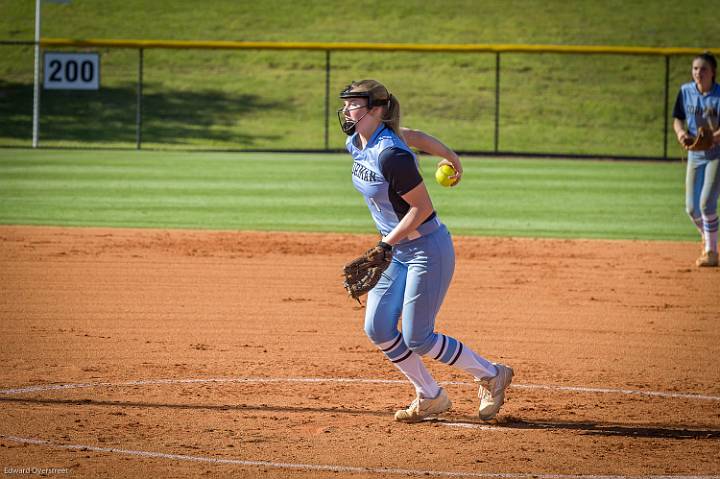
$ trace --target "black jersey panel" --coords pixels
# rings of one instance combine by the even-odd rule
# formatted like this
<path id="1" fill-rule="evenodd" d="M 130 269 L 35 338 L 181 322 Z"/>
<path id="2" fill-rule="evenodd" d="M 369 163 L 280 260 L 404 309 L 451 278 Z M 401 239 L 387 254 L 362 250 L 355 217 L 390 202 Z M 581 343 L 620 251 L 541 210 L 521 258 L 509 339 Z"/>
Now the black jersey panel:
<path id="1" fill-rule="evenodd" d="M 673 118 L 676 118 L 680 120 L 686 120 L 686 116 L 684 106 L 683 95 L 681 90 L 676 99 L 673 112 Z"/>
<path id="2" fill-rule="evenodd" d="M 406 194 L 420 184 L 423 180 L 419 172 L 414 158 L 411 153 L 406 150 L 396 147 L 392 147 L 384 150 L 379 156 L 379 167 L 383 175 L 389 184 L 391 190 L 400 195 Z"/>
<path id="3" fill-rule="evenodd" d="M 388 198 L 398 219 L 402 219 L 407 213 L 410 207 L 408 203 L 401 196 L 411 191 L 424 181 L 418 169 L 413 155 L 408 151 L 401 148 L 392 147 L 384 150 L 379 156 L 378 160 L 380 171 L 388 183 L 389 187 L 388 192 Z M 436 216 L 434 211 L 424 222 L 430 220 Z"/>

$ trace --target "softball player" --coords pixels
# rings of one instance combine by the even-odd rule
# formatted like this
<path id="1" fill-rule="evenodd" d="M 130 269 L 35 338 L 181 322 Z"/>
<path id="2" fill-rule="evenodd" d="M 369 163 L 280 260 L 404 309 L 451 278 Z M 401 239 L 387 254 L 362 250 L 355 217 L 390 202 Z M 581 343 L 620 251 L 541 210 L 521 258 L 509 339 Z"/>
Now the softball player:
<path id="1" fill-rule="evenodd" d="M 673 126 L 680 144 L 687 148 L 687 138 L 696 136 L 699 127 L 710 128 L 713 133 L 713 147 L 705 151 L 688 151 L 688 161 L 686 175 L 686 210 L 701 235 L 703 243 L 703 252 L 696 262 L 698 267 L 718 267 L 718 218 L 717 209 L 720 186 L 720 175 L 717 170 L 720 159 L 720 86 L 716 82 L 717 61 L 713 55 L 707 52 L 694 57 L 692 64 L 692 81 L 682 85 L 677 97 L 673 114 Z"/>
<path id="2" fill-rule="evenodd" d="M 449 149 L 433 138 L 415 130 L 400 130 L 400 106 L 398 101 L 379 81 L 363 80 L 350 85 L 339 94 L 344 106 L 337 112 L 343 131 L 349 135 L 346 146 L 353 159 L 352 180 L 355 187 L 364 197 L 383 242 L 392 247 L 394 253 L 392 262 L 377 285 L 369 293 L 366 304 L 365 331 L 369 338 L 410 381 L 416 389 L 416 398 L 407 408 L 396 411 L 396 421 L 413 422 L 448 411 L 451 407 L 451 401 L 423 364 L 422 355 L 469 372 L 481 384 L 478 394 L 480 401 L 478 413 L 482 420 L 493 419 L 504 402 L 505 391 L 512 381 L 513 371 L 509 366 L 491 363 L 455 338 L 434 331 L 435 320 L 452 278 L 455 264 L 454 249 L 450 234 L 435 212 L 429 195 L 419 171 L 416 158 L 401 135 L 408 134 L 411 144 L 427 150 L 448 153 Z M 459 163 L 458 156 L 451 152 L 445 156 L 449 164 Z M 398 323 L 402 315 L 402 328 L 398 332 Z"/>

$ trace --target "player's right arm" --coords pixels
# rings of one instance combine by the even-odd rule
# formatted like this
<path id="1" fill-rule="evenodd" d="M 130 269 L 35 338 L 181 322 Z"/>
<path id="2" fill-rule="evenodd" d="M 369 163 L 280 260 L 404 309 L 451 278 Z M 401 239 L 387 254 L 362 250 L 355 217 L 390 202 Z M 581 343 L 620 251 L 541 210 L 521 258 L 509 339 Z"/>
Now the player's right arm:
<path id="1" fill-rule="evenodd" d="M 680 90 L 676 99 L 673 112 L 673 128 L 676 134 L 677 141 L 684 147 L 687 147 L 687 143 L 690 136 L 686 128 L 686 117 L 682 92 Z"/>
<path id="2" fill-rule="evenodd" d="M 449 178 L 457 178 L 456 185 L 460 180 L 463 170 L 459 156 L 450 148 L 443 143 L 438 139 L 420 130 L 406 128 L 400 126 L 401 134 L 407 145 L 434 156 L 442 158 L 437 166 L 439 167 L 446 164 L 454 168 L 457 173 Z"/>

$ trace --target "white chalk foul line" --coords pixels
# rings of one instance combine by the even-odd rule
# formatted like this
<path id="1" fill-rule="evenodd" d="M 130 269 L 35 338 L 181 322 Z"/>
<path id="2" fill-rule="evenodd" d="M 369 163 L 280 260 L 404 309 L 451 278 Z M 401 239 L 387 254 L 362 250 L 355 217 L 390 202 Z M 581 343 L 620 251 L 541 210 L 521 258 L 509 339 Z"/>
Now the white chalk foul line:
<path id="1" fill-rule="evenodd" d="M 466 423 L 446 422 L 442 421 L 437 423 L 447 427 L 452 427 L 464 429 L 475 429 L 487 431 L 503 431 L 507 429 L 505 428 L 499 427 L 482 424 L 474 423 Z"/>
<path id="2" fill-rule="evenodd" d="M 0 389 L 0 394 L 13 395 L 32 392 L 38 392 L 69 389 L 124 387 L 156 385 L 161 385 L 223 383 L 259 383 L 263 384 L 278 383 L 353 383 L 376 384 L 408 384 L 405 381 L 395 380 L 348 378 L 201 378 L 191 379 L 153 379 L 118 382 L 78 383 L 36 385 L 16 388 Z"/>
<path id="3" fill-rule="evenodd" d="M 698 394 L 692 393 L 657 391 L 649 391 L 625 389 L 607 388 L 580 387 L 552 385 L 532 384 L 511 384 L 511 388 L 530 389 L 542 389 L 560 391 L 607 394 L 637 395 L 654 397 L 692 399 L 699 400 L 716 401 L 720 401 L 720 396 Z"/>
<path id="4" fill-rule="evenodd" d="M 159 385 L 222 383 L 333 383 L 360 384 L 396 384 L 407 385 L 407 381 L 364 378 L 203 378 L 191 379 L 153 379 L 122 382 L 108 382 L 57 384 L 49 384 L 0 389 L 0 395 L 14 395 L 26 393 L 70 389 L 120 387 Z M 720 396 L 679 392 L 659 391 L 649 391 L 625 389 L 551 385 L 539 384 L 517 384 L 513 383 L 510 388 L 523 389 L 533 389 L 585 393 L 633 395 L 664 398 L 676 398 L 709 401 L 720 401 Z M 474 383 L 450 381 L 441 384 L 476 387 Z"/>
<path id="5" fill-rule="evenodd" d="M 379 468 L 321 464 L 291 463 L 255 460 L 248 460 L 177 454 L 119 448 L 112 448 L 73 444 L 58 444 L 42 439 L 0 435 L 0 439 L 23 444 L 42 446 L 66 450 L 79 450 L 130 456 L 193 462 L 293 470 L 335 472 L 358 474 L 420 476 L 499 479 L 519 479 L 531 477 L 537 479 L 638 479 L 642 478 L 653 479 L 720 479 L 718 475 L 644 475 L 640 476 L 626 475 L 593 475 L 571 474 L 515 473 L 486 473 L 467 471 L 447 471 L 392 468 Z"/>

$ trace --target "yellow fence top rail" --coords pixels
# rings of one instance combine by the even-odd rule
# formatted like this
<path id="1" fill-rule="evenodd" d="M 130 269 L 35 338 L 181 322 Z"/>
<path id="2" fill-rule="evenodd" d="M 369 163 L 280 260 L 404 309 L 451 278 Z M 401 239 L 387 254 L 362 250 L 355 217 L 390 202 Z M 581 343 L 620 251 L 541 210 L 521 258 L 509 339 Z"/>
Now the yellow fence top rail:
<path id="1" fill-rule="evenodd" d="M 585 54 L 655 55 L 659 56 L 694 55 L 708 50 L 720 53 L 720 48 L 664 48 L 642 47 L 604 46 L 535 45 L 513 44 L 418 44 L 396 43 L 335 43 L 313 42 L 270 42 L 230 41 L 198 41 L 152 40 L 94 39 L 69 39 L 45 38 L 40 41 L 42 47 L 89 47 L 167 49 L 247 49 L 349 51 L 388 51 L 473 53 L 492 52 Z"/>

